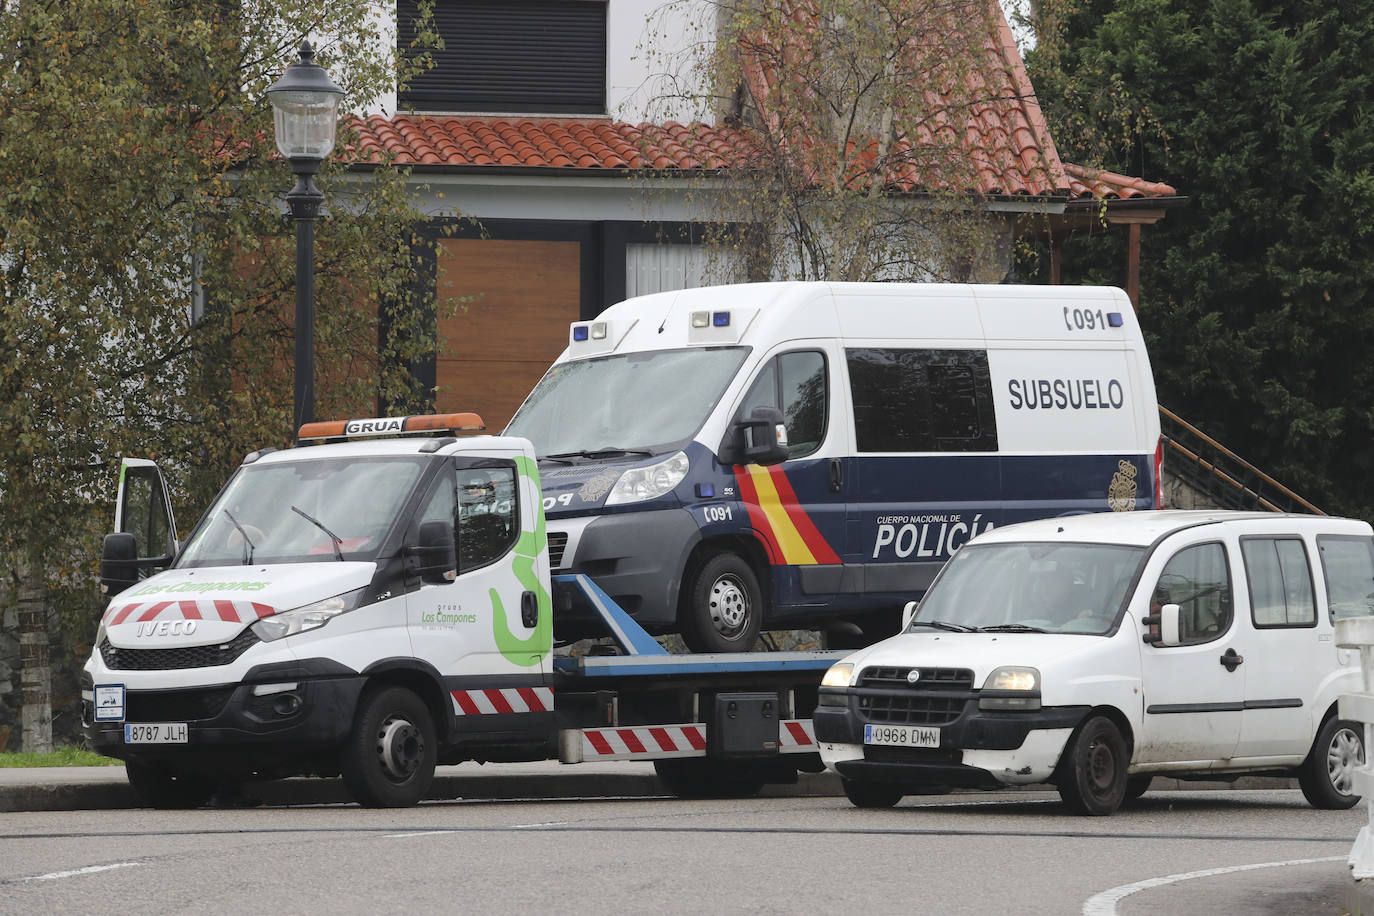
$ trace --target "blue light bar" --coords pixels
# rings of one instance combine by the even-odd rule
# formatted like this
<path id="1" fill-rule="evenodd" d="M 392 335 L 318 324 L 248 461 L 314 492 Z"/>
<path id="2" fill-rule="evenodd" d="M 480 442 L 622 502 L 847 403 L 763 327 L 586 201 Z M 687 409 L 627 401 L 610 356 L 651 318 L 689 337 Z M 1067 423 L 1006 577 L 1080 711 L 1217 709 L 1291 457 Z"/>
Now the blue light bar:
<path id="1" fill-rule="evenodd" d="M 712 323 L 714 327 L 728 327 L 730 324 L 730 312 L 726 311 L 719 311 L 712 314 Z"/>
<path id="2" fill-rule="evenodd" d="M 572 337 L 574 341 L 584 341 L 588 340 L 589 334 L 589 329 L 587 325 L 577 325 L 573 327 Z"/>
<path id="3" fill-rule="evenodd" d="M 1111 312 L 1107 315 L 1109 326 L 1112 327 L 1122 327 L 1124 322 L 1122 314 L 1117 312 Z"/>

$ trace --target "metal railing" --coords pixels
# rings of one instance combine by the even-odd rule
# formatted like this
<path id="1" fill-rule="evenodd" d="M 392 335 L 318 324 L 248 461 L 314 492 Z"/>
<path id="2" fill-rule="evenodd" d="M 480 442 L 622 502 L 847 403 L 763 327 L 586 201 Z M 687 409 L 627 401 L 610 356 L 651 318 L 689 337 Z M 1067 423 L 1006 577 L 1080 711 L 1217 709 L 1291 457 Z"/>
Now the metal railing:
<path id="1" fill-rule="evenodd" d="M 1166 469 L 1218 507 L 1232 509 L 1253 509 L 1326 515 L 1324 511 L 1272 478 L 1166 408 L 1160 405 L 1162 439 L 1165 447 L 1163 461 Z"/>

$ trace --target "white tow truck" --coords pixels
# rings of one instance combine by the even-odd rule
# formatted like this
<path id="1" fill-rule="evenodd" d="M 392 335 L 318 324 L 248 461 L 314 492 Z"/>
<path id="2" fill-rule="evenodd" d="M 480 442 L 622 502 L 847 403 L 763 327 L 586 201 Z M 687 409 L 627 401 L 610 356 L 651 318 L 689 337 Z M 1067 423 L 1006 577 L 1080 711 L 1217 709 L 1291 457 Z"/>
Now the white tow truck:
<path id="1" fill-rule="evenodd" d="M 165 478 L 152 462 L 126 458 L 121 467 L 115 532 L 104 539 L 100 583 L 109 596 L 83 676 L 83 725 L 94 749 L 125 761 L 130 781 L 144 802 L 161 808 L 203 805 L 219 784 L 300 775 L 341 775 L 354 799 L 366 806 L 411 806 L 425 797 L 437 763 L 538 760 L 651 760 L 670 791 L 686 796 L 754 794 L 765 782 L 795 780 L 798 771 L 822 769 L 810 721 L 821 676 L 842 652 L 774 652 L 670 655 L 585 576 L 550 576 L 537 462 L 532 444 L 521 438 L 456 434 L 483 426 L 473 413 L 312 423 L 301 428 L 296 447 L 249 454 L 184 543 L 178 543 Z M 615 646 L 579 656 L 555 654 L 554 595 L 566 589 L 597 609 Z"/>

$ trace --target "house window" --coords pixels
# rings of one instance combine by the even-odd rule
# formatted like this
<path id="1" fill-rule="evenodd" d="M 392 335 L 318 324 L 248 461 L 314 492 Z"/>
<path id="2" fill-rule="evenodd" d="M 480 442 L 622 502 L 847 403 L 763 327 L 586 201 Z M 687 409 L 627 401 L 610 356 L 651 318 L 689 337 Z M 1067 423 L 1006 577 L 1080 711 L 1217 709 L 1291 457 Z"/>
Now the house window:
<path id="1" fill-rule="evenodd" d="M 606 78 L 606 0 L 434 0 L 434 23 L 445 47 L 431 50 L 436 66 L 415 77 L 398 98 L 400 108 L 414 111 L 555 114 L 605 114 Z M 397 0 L 398 49 L 408 54 L 416 31 L 417 0 Z"/>

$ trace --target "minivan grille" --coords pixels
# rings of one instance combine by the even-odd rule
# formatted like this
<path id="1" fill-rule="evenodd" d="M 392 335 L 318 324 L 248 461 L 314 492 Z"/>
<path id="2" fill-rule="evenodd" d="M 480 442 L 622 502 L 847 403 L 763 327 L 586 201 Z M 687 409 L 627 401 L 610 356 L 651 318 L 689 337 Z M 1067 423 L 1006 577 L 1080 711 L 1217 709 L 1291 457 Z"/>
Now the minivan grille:
<path id="1" fill-rule="evenodd" d="M 899 667 L 867 667 L 861 673 L 856 685 L 858 713 L 865 722 L 938 726 L 952 723 L 962 714 L 966 704 L 973 696 L 973 675 L 970 669 L 926 668 Z M 919 675 L 913 683 L 907 679 L 913 669 Z"/>
<path id="2" fill-rule="evenodd" d="M 557 569 L 562 566 L 563 558 L 569 535 L 565 532 L 548 532 L 547 537 L 549 552 L 550 569 Z"/>

